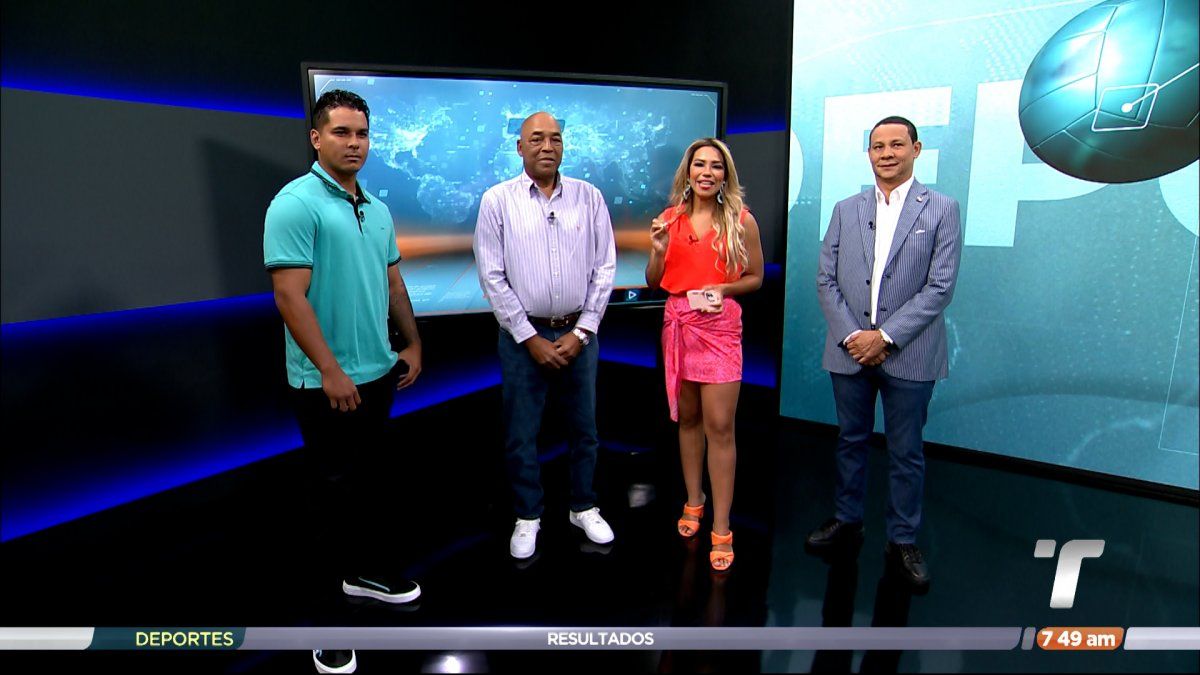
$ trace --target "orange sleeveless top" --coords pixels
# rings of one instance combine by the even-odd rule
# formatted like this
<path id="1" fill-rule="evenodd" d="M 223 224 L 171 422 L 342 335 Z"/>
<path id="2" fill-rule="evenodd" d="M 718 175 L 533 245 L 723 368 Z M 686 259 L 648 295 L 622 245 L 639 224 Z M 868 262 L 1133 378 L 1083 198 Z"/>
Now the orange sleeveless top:
<path id="1" fill-rule="evenodd" d="M 724 261 L 713 247 L 716 231 L 714 227 L 702 237 L 696 236 L 687 212 L 678 206 L 666 208 L 658 218 L 668 223 L 669 241 L 664 260 L 664 271 L 660 286 L 671 294 L 684 294 L 689 290 L 700 289 L 708 285 L 725 283 L 741 276 L 743 270 L 739 268 L 734 275 L 726 275 Z M 738 219 L 743 221 L 749 209 L 743 209 Z"/>

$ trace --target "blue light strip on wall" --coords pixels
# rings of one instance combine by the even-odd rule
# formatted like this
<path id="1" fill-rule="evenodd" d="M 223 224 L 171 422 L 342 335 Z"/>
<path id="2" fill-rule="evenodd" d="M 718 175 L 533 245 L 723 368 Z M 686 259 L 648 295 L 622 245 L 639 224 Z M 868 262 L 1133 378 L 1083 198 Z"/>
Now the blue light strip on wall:
<path id="1" fill-rule="evenodd" d="M 51 338 L 66 333 L 78 334 L 87 331 L 136 328 L 140 323 L 147 326 L 158 325 L 165 321 L 174 321 L 186 315 L 187 319 L 198 319 L 226 317 L 244 312 L 253 313 L 274 307 L 274 295 L 269 293 L 256 294 L 130 309 L 6 323 L 0 326 L 6 340 L 11 339 L 21 340 L 28 339 Z"/>
<path id="2" fill-rule="evenodd" d="M 746 134 L 772 132 L 782 132 L 787 131 L 787 119 L 775 120 L 741 121 L 729 123 L 727 130 L 727 134 Z"/>
<path id="3" fill-rule="evenodd" d="M 212 439 L 186 447 L 165 448 L 157 454 L 158 460 L 131 466 L 122 466 L 118 475 L 107 481 L 91 475 L 83 484 L 62 485 L 27 499 L 19 499 L 6 494 L 0 519 L 0 541 L 5 542 L 57 525 L 68 522 L 194 482 L 291 450 L 301 445 L 299 434 L 293 423 L 289 428 L 277 423 L 271 427 L 243 433 L 238 438 Z"/>
<path id="4" fill-rule="evenodd" d="M 242 99 L 232 100 L 221 100 L 215 96 L 191 97 L 178 93 L 162 94 L 137 90 L 122 91 L 110 85 L 102 86 L 86 83 L 47 83 L 41 79 L 29 80 L 7 75 L 0 83 L 4 88 L 41 93 L 84 97 L 124 102 L 166 106 L 301 119 L 307 117 L 302 107 Z"/>
<path id="5" fill-rule="evenodd" d="M 459 398 L 466 395 L 501 385 L 500 365 L 497 359 L 485 359 L 478 363 L 453 371 L 443 371 L 434 377 L 424 376 L 416 384 L 397 395 L 392 408 L 391 417 L 397 417 L 418 410 Z"/>
<path id="6" fill-rule="evenodd" d="M 17 499 L 6 493 L 0 518 L 0 543 L 227 472 L 296 449 L 303 444 L 293 419 L 286 418 L 269 421 L 263 428 L 233 430 L 226 437 L 202 439 L 192 443 L 163 448 L 154 453 L 160 460 L 133 466 L 123 466 L 108 480 L 92 475 L 82 484 L 58 485 L 55 490 L 38 494 L 35 498 Z M 485 361 L 475 367 L 458 369 L 434 378 L 424 378 L 397 396 L 392 411 L 394 417 L 433 406 L 498 385 L 500 381 L 499 366 Z"/>
<path id="7" fill-rule="evenodd" d="M 88 475 L 83 483 L 59 483 L 34 495 L 22 495 L 20 489 L 6 490 L 0 516 L 0 543 L 248 465 L 294 449 L 303 445 L 292 418 L 268 420 L 258 427 L 232 429 L 222 436 L 170 444 L 145 453 L 161 459 L 133 466 L 116 467 L 111 477 Z M 226 320 L 242 315 L 255 315 L 275 311 L 272 293 L 259 294 L 86 315 L 10 323 L 0 326 L 4 347 L 14 351 L 31 342 L 50 341 L 71 335 L 96 335 L 114 331 L 132 331 L 186 321 Z M 458 364 L 425 377 L 396 397 L 392 411 L 393 417 L 416 411 L 500 384 L 500 368 L 494 356 L 486 356 L 475 361 Z"/>
<path id="8" fill-rule="evenodd" d="M 657 361 L 659 345 L 657 339 L 638 340 L 634 339 L 622 339 L 617 336 L 602 336 L 600 340 L 600 359 L 607 362 L 620 363 L 645 368 L 657 368 Z"/>
<path id="9" fill-rule="evenodd" d="M 75 96 L 134 103 L 166 106 L 301 119 L 307 116 L 302 106 L 242 99 L 222 100 L 218 95 L 189 97 L 178 93 L 165 94 L 140 90 L 121 90 L 111 85 L 99 86 L 91 83 L 71 82 L 48 83 L 43 78 L 26 78 L 5 76 L 0 83 L 4 88 L 41 93 Z M 727 134 L 743 134 L 787 131 L 787 119 L 767 119 L 763 120 L 736 120 L 728 123 Z"/>

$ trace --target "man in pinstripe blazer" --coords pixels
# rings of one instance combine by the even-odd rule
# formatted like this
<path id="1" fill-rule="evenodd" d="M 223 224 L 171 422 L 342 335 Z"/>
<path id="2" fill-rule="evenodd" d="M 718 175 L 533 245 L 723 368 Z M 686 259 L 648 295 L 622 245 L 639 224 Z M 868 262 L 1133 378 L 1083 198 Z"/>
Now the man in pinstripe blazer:
<path id="1" fill-rule="evenodd" d="M 913 165 L 922 148 L 914 125 L 903 117 L 887 117 L 872 128 L 868 154 L 875 176 L 875 186 L 836 204 L 821 251 L 817 281 L 818 295 L 828 326 L 822 366 L 831 374 L 838 419 L 836 510 L 834 516 L 811 533 L 807 541 L 810 549 L 824 550 L 838 543 L 861 541 L 868 444 L 874 425 L 876 397 L 881 395 L 889 458 L 889 498 L 886 516 L 888 560 L 918 588 L 929 583 L 929 570 L 915 541 L 921 518 L 924 466 L 922 433 L 935 381 L 948 376 L 947 340 L 943 313 L 952 298 L 958 271 L 962 242 L 958 202 L 947 196 L 930 190 L 913 178 Z"/>

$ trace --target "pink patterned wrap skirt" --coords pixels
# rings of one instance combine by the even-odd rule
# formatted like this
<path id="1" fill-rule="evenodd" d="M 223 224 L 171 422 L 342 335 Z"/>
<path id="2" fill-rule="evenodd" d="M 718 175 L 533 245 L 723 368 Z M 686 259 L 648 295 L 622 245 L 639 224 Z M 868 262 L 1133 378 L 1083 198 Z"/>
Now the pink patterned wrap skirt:
<path id="1" fill-rule="evenodd" d="M 684 380 L 701 383 L 727 383 L 741 380 L 743 364 L 742 343 L 742 307 L 729 296 L 723 299 L 723 311 L 719 313 L 705 313 L 690 308 L 686 295 L 671 295 L 666 303 L 662 335 L 667 395 L 672 420 L 678 421 L 678 398 L 681 385 Z"/>

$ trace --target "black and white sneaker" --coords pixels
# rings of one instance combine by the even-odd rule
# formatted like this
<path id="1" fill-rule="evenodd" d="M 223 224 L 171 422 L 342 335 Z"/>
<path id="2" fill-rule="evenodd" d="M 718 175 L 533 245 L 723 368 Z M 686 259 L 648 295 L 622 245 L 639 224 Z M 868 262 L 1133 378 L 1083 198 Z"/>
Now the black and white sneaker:
<path id="1" fill-rule="evenodd" d="M 347 595 L 370 598 L 394 604 L 400 604 L 415 601 L 421 594 L 421 590 L 418 584 L 410 580 L 377 575 L 375 576 L 348 576 L 343 579 L 343 590 Z"/>
<path id="2" fill-rule="evenodd" d="M 313 657 L 314 664 L 318 673 L 353 673 L 356 669 L 356 659 L 354 650 L 313 650 Z"/>

